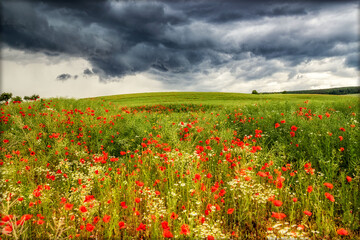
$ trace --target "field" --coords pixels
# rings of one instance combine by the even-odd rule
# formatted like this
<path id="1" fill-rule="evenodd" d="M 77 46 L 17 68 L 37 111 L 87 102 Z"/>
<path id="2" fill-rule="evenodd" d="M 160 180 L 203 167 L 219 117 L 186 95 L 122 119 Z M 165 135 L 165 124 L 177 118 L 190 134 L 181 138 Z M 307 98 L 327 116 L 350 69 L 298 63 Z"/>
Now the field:
<path id="1" fill-rule="evenodd" d="M 20 103 L 1 104 L 0 199 L 0 239 L 166 239 L 304 239 L 360 239 L 360 163 L 359 98 L 355 96 L 269 94 L 195 93 L 159 93 L 133 94 L 84 99 L 44 99 Z"/>

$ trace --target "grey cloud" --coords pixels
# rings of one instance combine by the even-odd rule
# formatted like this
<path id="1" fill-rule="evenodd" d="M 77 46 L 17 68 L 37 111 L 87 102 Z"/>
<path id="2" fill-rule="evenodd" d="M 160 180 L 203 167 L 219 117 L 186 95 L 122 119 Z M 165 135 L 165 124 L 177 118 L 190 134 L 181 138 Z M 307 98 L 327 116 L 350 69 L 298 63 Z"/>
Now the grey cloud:
<path id="1" fill-rule="evenodd" d="M 358 66 L 358 50 L 353 47 L 358 41 L 355 19 L 349 18 L 338 18 L 332 26 L 325 22 L 316 22 L 324 12 L 348 12 L 357 7 L 356 1 L 298 1 L 291 3 L 280 1 L 216 1 L 51 1 L 47 2 L 29 1 L 1 2 L 2 11 L 1 31 L 3 43 L 9 47 L 31 52 L 42 52 L 49 56 L 67 55 L 87 59 L 92 65 L 92 69 L 84 69 L 83 76 L 97 75 L 103 80 L 113 77 L 122 77 L 126 75 L 149 71 L 160 76 L 170 76 L 183 81 L 196 81 L 200 78 L 184 80 L 186 75 L 203 74 L 214 68 L 228 67 L 233 74 L 238 74 L 231 62 L 256 57 L 263 59 L 262 63 L 266 64 L 266 60 L 279 60 L 290 66 L 295 66 L 305 61 L 327 57 L 343 57 L 347 67 Z M 242 74 L 249 80 L 270 76 L 281 69 L 278 67 L 270 68 L 251 62 L 242 64 Z M 69 80 L 68 74 L 61 74 L 59 80 Z M 176 80 L 159 77 L 165 84 Z"/>
<path id="2" fill-rule="evenodd" d="M 83 72 L 84 75 L 93 75 L 94 74 L 93 71 L 92 71 L 89 69 L 85 69 Z"/>
<path id="3" fill-rule="evenodd" d="M 61 81 L 65 81 L 73 77 L 69 74 L 60 74 L 62 75 L 58 75 L 56 79 L 56 80 Z"/>
<path id="4" fill-rule="evenodd" d="M 356 69 L 360 70 L 360 55 L 356 53 L 352 53 L 347 56 L 345 60 L 345 64 L 349 67 L 358 68 Z"/>

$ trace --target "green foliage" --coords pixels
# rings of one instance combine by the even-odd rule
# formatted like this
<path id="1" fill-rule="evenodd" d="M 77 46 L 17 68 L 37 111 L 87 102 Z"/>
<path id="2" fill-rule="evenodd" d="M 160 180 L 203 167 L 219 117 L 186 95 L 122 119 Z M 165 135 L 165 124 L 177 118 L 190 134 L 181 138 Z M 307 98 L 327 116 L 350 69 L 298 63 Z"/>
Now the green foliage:
<path id="1" fill-rule="evenodd" d="M 255 89 L 254 91 L 253 89 L 252 94 L 258 94 L 258 93 Z"/>
<path id="2" fill-rule="evenodd" d="M 31 95 L 33 96 L 24 96 L 24 100 L 35 100 L 39 98 L 40 98 L 40 96 L 36 94 Z"/>
<path id="3" fill-rule="evenodd" d="M 0 97 L 0 102 L 3 101 L 7 102 L 11 99 L 12 95 L 12 93 L 5 93 L 5 92 L 1 94 Z"/>
<path id="4" fill-rule="evenodd" d="M 22 98 L 19 96 L 14 97 L 12 98 L 12 102 L 22 102 Z"/>
<path id="5" fill-rule="evenodd" d="M 343 95 L 356 94 L 360 94 L 360 86 L 355 86 L 357 87 L 349 87 L 333 88 L 325 89 L 307 90 L 289 91 L 284 91 L 281 93 L 286 94 L 319 94 L 338 95 Z"/>

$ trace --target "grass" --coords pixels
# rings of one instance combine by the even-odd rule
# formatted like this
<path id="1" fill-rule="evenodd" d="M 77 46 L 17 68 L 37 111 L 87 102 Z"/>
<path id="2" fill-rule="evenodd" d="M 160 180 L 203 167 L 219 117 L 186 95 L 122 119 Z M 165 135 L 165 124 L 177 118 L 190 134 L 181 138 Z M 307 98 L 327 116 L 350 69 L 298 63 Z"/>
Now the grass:
<path id="1" fill-rule="evenodd" d="M 350 96 L 261 94 L 257 95 L 226 93 L 192 93 L 175 92 L 163 93 L 130 94 L 86 99 L 45 99 L 17 104 L 1 105 L 0 202 L 2 239 L 58 239 L 63 238 L 86 239 L 149 239 L 177 238 L 182 239 L 204 239 L 213 237 L 217 239 L 266 239 L 286 237 L 301 237 L 311 239 L 359 239 L 360 204 L 359 97 Z"/>
<path id="2" fill-rule="evenodd" d="M 232 106 L 271 101 L 293 102 L 297 100 L 309 100 L 334 102 L 339 100 L 338 96 L 315 94 L 287 94 L 286 96 L 283 94 L 250 94 L 228 93 L 206 92 L 164 92 L 162 93 L 150 93 L 128 94 L 108 96 L 93 98 L 91 99 L 99 99 L 112 102 L 120 105 L 129 106 L 154 105 L 161 104 L 190 104 L 221 105 Z"/>

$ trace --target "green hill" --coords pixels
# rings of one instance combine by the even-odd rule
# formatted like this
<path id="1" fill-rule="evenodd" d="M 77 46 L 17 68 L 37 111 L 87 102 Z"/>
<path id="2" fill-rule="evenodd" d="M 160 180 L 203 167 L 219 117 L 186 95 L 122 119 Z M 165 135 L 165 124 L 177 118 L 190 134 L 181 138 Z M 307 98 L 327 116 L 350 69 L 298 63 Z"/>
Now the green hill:
<path id="1" fill-rule="evenodd" d="M 339 95 L 358 94 L 360 93 L 360 87 L 358 86 L 353 86 L 355 87 L 350 87 L 332 88 L 325 89 L 307 90 L 289 91 L 285 91 L 281 93 L 285 94 L 320 94 Z"/>
<path id="2" fill-rule="evenodd" d="M 90 99 L 96 100 L 100 99 L 125 106 L 165 105 L 167 106 L 177 104 L 195 105 L 220 106 L 218 105 L 229 106 L 251 104 L 271 102 L 286 102 L 290 103 L 309 100 L 318 102 L 327 101 L 334 102 L 340 99 L 336 96 L 309 94 L 286 94 L 286 96 L 283 94 L 253 94 L 231 93 L 207 92 L 158 92 L 154 93 L 148 93 L 128 94 L 105 96 Z M 350 98 L 352 96 L 346 96 Z M 82 100 L 88 100 L 87 98 Z"/>

